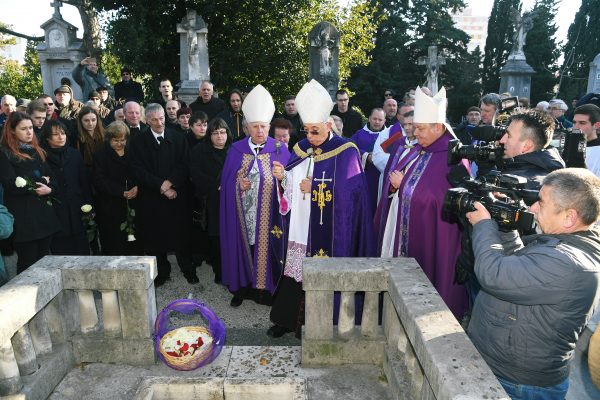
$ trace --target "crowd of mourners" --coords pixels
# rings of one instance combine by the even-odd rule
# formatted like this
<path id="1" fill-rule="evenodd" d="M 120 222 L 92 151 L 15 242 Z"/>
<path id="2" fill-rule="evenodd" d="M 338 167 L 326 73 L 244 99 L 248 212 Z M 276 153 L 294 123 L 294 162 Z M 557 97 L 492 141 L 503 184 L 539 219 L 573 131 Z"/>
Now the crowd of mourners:
<path id="1" fill-rule="evenodd" d="M 113 86 L 99 70 L 94 59 L 86 57 L 73 71 L 72 77 L 79 86 L 85 103 L 76 100 L 72 80 L 64 78 L 52 95 L 42 94 L 32 101 L 5 94 L 1 99 L 0 182 L 0 231 L 2 255 L 17 254 L 17 274 L 22 272 L 46 255 L 153 255 L 157 262 L 156 288 L 170 280 L 171 268 L 167 255 L 173 253 L 188 284 L 200 283 L 195 269 L 204 262 L 212 266 L 215 283 L 225 285 L 232 292 L 231 307 L 239 307 L 246 299 L 271 306 L 271 337 L 300 332 L 304 319 L 301 261 L 307 257 L 414 257 L 457 319 L 461 322 L 509 395 L 539 389 L 563 399 L 568 387 L 568 366 L 578 336 L 599 301 L 600 236 L 594 227 L 600 213 L 600 120 L 599 95 L 592 93 L 572 101 L 571 107 L 558 98 L 532 106 L 523 97 L 510 115 L 501 115 L 503 102 L 512 95 L 489 93 L 465 112 L 462 122 L 453 126 L 446 119 L 447 101 L 443 87 L 435 96 L 426 88 L 410 88 L 399 95 L 388 88 L 365 117 L 351 105 L 348 91 L 330 93 L 314 80 L 286 98 L 280 114 L 267 90 L 260 85 L 246 91 L 233 90 L 222 99 L 216 96 L 212 82 L 202 81 L 197 99 L 188 104 L 178 98 L 169 79 L 159 81 L 160 97 L 147 102 L 141 85 L 133 80 L 130 68 L 121 69 L 122 80 Z M 531 232 L 501 231 L 482 203 L 476 203 L 466 214 L 449 217 L 442 210 L 446 191 L 462 181 L 487 175 L 491 166 L 467 159 L 448 164 L 448 143 L 457 138 L 465 146 L 481 144 L 473 132 L 478 127 L 495 125 L 501 116 L 506 129 L 497 142 L 503 153 L 491 168 L 526 178 L 526 188 L 539 191 L 539 200 L 531 206 L 537 225 Z M 587 145 L 586 164 L 589 170 L 567 168 L 556 145 L 570 128 L 582 131 Z M 356 294 L 356 322 L 360 323 L 363 295 Z M 0 266 L 0 285 L 8 281 L 7 271 Z M 336 294 L 334 317 L 337 321 L 340 294 Z"/>

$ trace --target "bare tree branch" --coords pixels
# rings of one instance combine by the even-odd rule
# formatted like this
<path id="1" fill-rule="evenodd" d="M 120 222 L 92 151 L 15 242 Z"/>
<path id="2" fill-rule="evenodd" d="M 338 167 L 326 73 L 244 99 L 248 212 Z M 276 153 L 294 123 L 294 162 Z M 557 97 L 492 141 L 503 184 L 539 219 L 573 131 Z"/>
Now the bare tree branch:
<path id="1" fill-rule="evenodd" d="M 28 40 L 35 41 L 42 41 L 46 38 L 44 36 L 36 37 L 30 36 L 20 33 L 13 31 L 13 30 L 2 27 L 0 27 L 0 33 L 5 33 L 10 35 L 19 37 L 24 38 Z"/>

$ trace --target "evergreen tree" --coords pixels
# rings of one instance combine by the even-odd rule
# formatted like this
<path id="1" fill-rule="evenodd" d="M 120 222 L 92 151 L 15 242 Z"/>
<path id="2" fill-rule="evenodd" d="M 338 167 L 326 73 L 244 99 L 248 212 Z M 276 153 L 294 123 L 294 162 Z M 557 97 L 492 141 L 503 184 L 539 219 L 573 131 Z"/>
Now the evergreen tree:
<path id="1" fill-rule="evenodd" d="M 372 63 L 353 68 L 348 83 L 349 90 L 357 94 L 352 98 L 351 103 L 365 113 L 369 112 L 372 107 L 380 107 L 383 102 L 383 94 L 386 89 L 391 89 L 395 91 L 399 100 L 410 87 L 415 87 L 422 75 L 416 67 L 417 61 L 417 56 L 411 52 L 406 44 L 410 41 L 409 29 L 410 23 L 407 17 L 409 6 L 409 0 L 385 0 L 379 1 L 373 0 L 372 4 L 380 3 L 377 16 L 382 20 L 377 29 L 375 37 L 375 47 L 371 53 Z"/>
<path id="2" fill-rule="evenodd" d="M 104 11 L 117 11 L 106 27 L 108 43 L 119 61 L 135 70 L 138 76 L 146 75 L 146 85 L 156 91 L 160 77 L 169 77 L 175 85 L 179 80 L 179 35 L 174 30 L 175 25 L 183 19 L 187 9 L 196 9 L 207 24 L 211 79 L 222 94 L 233 88 L 252 86 L 260 83 L 267 87 L 276 100 L 282 102 L 285 96 L 297 92 L 308 77 L 308 33 L 316 23 L 323 19 L 329 20 L 342 34 L 339 64 L 341 79 L 348 77 L 351 65 L 369 62 L 366 55 L 373 46 L 372 38 L 378 22 L 373 20 L 373 7 L 365 7 L 366 1 L 352 1 L 348 8 L 342 8 L 333 0 L 294 0 L 244 1 L 224 0 L 217 2 L 206 0 L 195 0 L 168 2 L 160 0 L 93 0 L 94 6 Z M 151 98 L 158 94 L 148 93 Z"/>
<path id="3" fill-rule="evenodd" d="M 587 80 L 589 72 L 589 65 L 600 51 L 600 0 L 582 0 L 580 8 L 576 14 L 574 20 L 569 29 L 567 39 L 567 43 L 563 49 L 564 53 L 564 61 L 560 73 L 559 87 L 557 95 L 564 99 L 567 99 L 585 94 L 587 87 Z"/>
<path id="4" fill-rule="evenodd" d="M 540 101 L 552 99 L 554 92 L 554 87 L 557 82 L 555 75 L 558 69 L 557 62 L 560 52 L 557 45 L 555 37 L 557 28 L 553 21 L 557 11 L 554 0 L 537 0 L 533 9 L 533 26 L 527 35 L 524 50 L 527 63 L 537 72 L 532 76 L 530 100 L 533 105 Z"/>
<path id="5" fill-rule="evenodd" d="M 500 84 L 500 70 L 507 60 L 513 45 L 513 37 L 515 29 L 514 24 L 510 17 L 512 8 L 521 11 L 521 0 L 494 0 L 493 6 L 490 17 L 488 21 L 487 36 L 484 54 L 482 77 L 482 84 L 484 93 L 498 92 Z"/>
<path id="6" fill-rule="evenodd" d="M 384 19 L 377 31 L 374 51 L 372 55 L 373 60 L 369 65 L 354 69 L 349 82 L 349 88 L 357 93 L 353 100 L 366 114 L 372 107 L 380 107 L 383 101 L 383 90 L 391 89 L 397 92 L 397 97 L 399 101 L 409 88 L 426 84 L 425 67 L 418 65 L 418 57 L 427 55 L 429 45 L 438 46 L 438 54 L 446 58 L 446 66 L 441 67 L 438 77 L 439 83 L 447 88 L 451 104 L 455 104 L 458 109 L 463 104 L 471 102 L 471 97 L 479 97 L 479 87 L 472 84 L 478 77 L 477 73 L 479 60 L 475 61 L 465 48 L 469 38 L 466 33 L 456 28 L 450 14 L 465 7 L 463 0 L 449 0 L 432 2 L 423 0 L 403 1 L 386 0 L 381 2 L 381 12 Z M 473 70 L 472 65 L 466 68 L 466 64 L 475 62 L 475 75 L 463 75 L 464 70 Z"/>

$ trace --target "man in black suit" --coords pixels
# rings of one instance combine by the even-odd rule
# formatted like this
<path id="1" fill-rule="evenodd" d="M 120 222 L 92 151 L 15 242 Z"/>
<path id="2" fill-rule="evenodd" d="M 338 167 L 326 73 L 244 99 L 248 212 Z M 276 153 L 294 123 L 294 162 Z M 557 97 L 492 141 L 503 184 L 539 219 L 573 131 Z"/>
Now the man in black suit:
<path id="1" fill-rule="evenodd" d="M 189 148 L 185 137 L 165 128 L 165 115 L 161 104 L 154 103 L 147 105 L 145 115 L 149 128 L 132 137 L 130 145 L 129 158 L 133 172 L 138 182 L 138 201 L 137 210 L 139 218 L 139 231 L 144 243 L 146 253 L 157 258 L 158 275 L 155 281 L 155 286 L 160 286 L 169 279 L 171 266 L 167 258 L 167 252 L 175 252 L 178 264 L 188 283 L 198 283 L 199 281 L 192 263 L 191 247 L 189 242 L 192 217 L 191 208 L 187 190 L 189 178 Z"/>

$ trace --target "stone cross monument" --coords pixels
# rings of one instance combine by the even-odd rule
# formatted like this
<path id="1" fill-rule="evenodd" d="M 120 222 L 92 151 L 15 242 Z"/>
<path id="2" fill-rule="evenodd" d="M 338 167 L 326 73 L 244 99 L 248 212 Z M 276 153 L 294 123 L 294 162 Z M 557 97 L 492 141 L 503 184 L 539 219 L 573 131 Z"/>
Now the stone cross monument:
<path id="1" fill-rule="evenodd" d="M 188 10 L 186 15 L 176 27 L 177 31 L 180 35 L 180 76 L 181 80 L 177 94 L 183 101 L 190 102 L 196 99 L 201 81 L 210 79 L 207 37 L 208 30 L 205 22 L 201 16 L 199 16 L 195 10 Z"/>
<path id="2" fill-rule="evenodd" d="M 437 95 L 438 89 L 438 82 L 439 68 L 441 65 L 445 65 L 445 58 L 438 55 L 437 50 L 437 46 L 428 46 L 428 55 L 426 58 L 425 56 L 419 57 L 418 64 L 421 65 L 426 65 L 427 69 L 425 74 L 427 79 L 427 86 L 431 91 L 433 96 Z"/>
<path id="3" fill-rule="evenodd" d="M 588 80 L 587 93 L 600 93 L 600 53 L 595 56 L 594 60 L 590 64 L 590 68 Z"/>
<path id="4" fill-rule="evenodd" d="M 335 94 L 338 89 L 339 81 L 339 41 L 340 35 L 337 29 L 333 25 L 328 22 L 320 22 L 313 27 L 308 36 L 310 46 L 309 49 L 309 79 L 315 79 L 326 88 L 333 99 L 335 98 Z"/>
<path id="5" fill-rule="evenodd" d="M 42 74 L 43 90 L 45 94 L 53 95 L 55 89 L 59 87 L 61 79 L 66 77 L 71 80 L 75 98 L 81 98 L 81 89 L 73 80 L 71 73 L 74 67 L 86 56 L 82 40 L 76 37 L 77 28 L 63 19 L 60 10 L 62 3 L 61 1 L 55 1 L 49 4 L 55 9 L 51 19 L 40 26 L 44 30 L 45 40 L 38 44 L 37 48 Z"/>
<path id="6" fill-rule="evenodd" d="M 534 68 L 527 64 L 525 55 L 523 51 L 523 46 L 525 45 L 527 33 L 533 26 L 533 22 L 534 12 L 525 13 L 522 17 L 518 10 L 512 9 L 511 15 L 515 28 L 515 32 L 513 38 L 513 47 L 506 63 L 500 71 L 501 79 L 499 93 L 509 92 L 514 96 L 530 98 L 531 94 L 531 77 L 535 72 Z"/>

